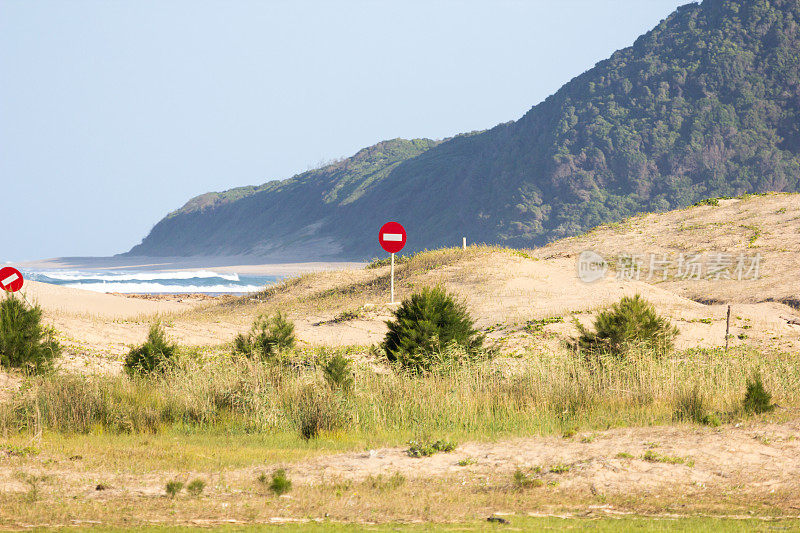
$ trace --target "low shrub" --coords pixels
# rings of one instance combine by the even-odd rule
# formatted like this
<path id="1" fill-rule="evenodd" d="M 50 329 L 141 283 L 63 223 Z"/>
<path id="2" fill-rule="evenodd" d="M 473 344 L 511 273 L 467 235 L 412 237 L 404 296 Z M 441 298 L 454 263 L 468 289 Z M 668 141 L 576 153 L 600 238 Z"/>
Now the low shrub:
<path id="1" fill-rule="evenodd" d="M 28 374 L 36 374 L 44 372 L 51 368 L 52 362 L 61 352 L 61 347 L 55 339 L 55 329 L 42 325 L 42 309 L 37 305 L 31 306 L 9 292 L 0 303 L 0 367 L 17 368 Z"/>
<path id="2" fill-rule="evenodd" d="M 277 469 L 272 475 L 271 481 L 268 487 L 270 491 L 279 496 L 289 492 L 292 486 L 292 482 L 288 478 L 284 469 Z"/>
<path id="3" fill-rule="evenodd" d="M 772 395 L 764 387 L 760 373 L 755 373 L 752 378 L 747 380 L 745 396 L 743 402 L 745 412 L 751 414 L 759 414 L 773 410 L 774 406 L 772 403 Z"/>
<path id="4" fill-rule="evenodd" d="M 354 377 L 350 360 L 339 352 L 334 355 L 326 358 L 322 366 L 323 375 L 326 381 L 331 388 L 340 390 L 346 393 L 352 390 L 354 383 Z"/>
<path id="5" fill-rule="evenodd" d="M 130 376 L 143 375 L 150 375 L 165 371 L 169 364 L 174 361 L 177 354 L 177 345 L 169 342 L 162 325 L 157 322 L 151 325 L 146 342 L 140 346 L 132 348 L 127 355 L 124 364 L 124 369 Z"/>
<path id="6" fill-rule="evenodd" d="M 517 469 L 514 473 L 513 478 L 514 487 L 519 490 L 530 488 L 540 487 L 544 485 L 544 482 L 533 473 L 526 472 L 521 469 Z"/>
<path id="7" fill-rule="evenodd" d="M 674 417 L 680 421 L 689 421 L 708 426 L 715 427 L 720 426 L 722 422 L 717 414 L 710 411 L 709 401 L 707 396 L 702 392 L 698 386 L 678 393 L 677 399 L 677 403 Z"/>
<path id="8" fill-rule="evenodd" d="M 479 354 L 484 338 L 474 328 L 474 322 L 467 311 L 466 305 L 440 287 L 426 288 L 405 300 L 394 313 L 394 320 L 387 322 L 388 330 L 382 346 L 389 361 L 399 363 L 403 368 L 416 372 L 431 370 L 444 363 L 473 358 Z"/>
<path id="9" fill-rule="evenodd" d="M 556 474 L 561 474 L 569 472 L 572 468 L 572 466 L 571 465 L 563 464 L 560 463 L 555 465 L 551 467 L 549 471 Z"/>
<path id="10" fill-rule="evenodd" d="M 572 346 L 587 354 L 607 354 L 622 358 L 629 354 L 632 350 L 643 350 L 663 355 L 673 349 L 675 336 L 680 332 L 666 318 L 658 315 L 653 306 L 638 294 L 632 297 L 624 297 L 610 309 L 600 313 L 594 323 L 595 331 L 591 332 L 575 319 L 575 324 L 581 334 Z"/>
<path id="11" fill-rule="evenodd" d="M 279 312 L 274 315 L 267 316 L 263 315 L 258 317 L 254 322 L 249 333 L 237 335 L 234 341 L 234 351 L 249 357 L 258 357 L 264 360 L 272 359 L 280 352 L 292 349 L 295 345 L 294 325 L 283 313 Z"/>
<path id="12" fill-rule="evenodd" d="M 409 448 L 406 453 L 411 457 L 428 457 L 440 452 L 447 453 L 453 451 L 456 447 L 455 443 L 442 439 L 441 439 L 431 443 L 421 443 L 413 440 L 409 442 Z"/>
<path id="13" fill-rule="evenodd" d="M 676 419 L 683 421 L 692 421 L 698 423 L 703 423 L 707 415 L 707 401 L 705 396 L 696 385 L 694 388 L 686 390 L 678 394 L 677 403 L 675 414 Z"/>

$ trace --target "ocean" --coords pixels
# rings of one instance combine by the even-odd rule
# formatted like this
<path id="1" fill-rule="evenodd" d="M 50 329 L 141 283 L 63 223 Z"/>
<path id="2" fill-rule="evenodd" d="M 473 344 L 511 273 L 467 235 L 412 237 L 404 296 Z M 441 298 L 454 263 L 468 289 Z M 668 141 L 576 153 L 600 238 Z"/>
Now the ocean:
<path id="1" fill-rule="evenodd" d="M 107 270 L 99 271 L 77 270 L 22 270 L 25 279 L 68 287 L 107 293 L 148 294 L 166 294 L 199 293 L 212 295 L 229 294 L 245 294 L 259 291 L 278 280 L 280 276 L 242 275 L 235 273 L 220 273 L 209 270 L 181 271 L 142 271 Z"/>

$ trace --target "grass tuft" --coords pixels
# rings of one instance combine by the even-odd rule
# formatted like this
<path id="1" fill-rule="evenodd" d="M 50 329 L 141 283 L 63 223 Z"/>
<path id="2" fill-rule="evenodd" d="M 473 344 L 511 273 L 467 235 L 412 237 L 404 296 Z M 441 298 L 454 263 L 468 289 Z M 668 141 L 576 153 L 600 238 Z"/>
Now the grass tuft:
<path id="1" fill-rule="evenodd" d="M 177 480 L 173 480 L 166 483 L 165 488 L 166 495 L 170 498 L 175 498 L 180 492 L 184 488 L 184 483 Z"/>
<path id="2" fill-rule="evenodd" d="M 206 483 L 204 480 L 197 478 L 199 479 L 195 479 L 186 485 L 186 489 L 189 494 L 194 497 L 197 497 L 201 495 L 205 489 Z"/>

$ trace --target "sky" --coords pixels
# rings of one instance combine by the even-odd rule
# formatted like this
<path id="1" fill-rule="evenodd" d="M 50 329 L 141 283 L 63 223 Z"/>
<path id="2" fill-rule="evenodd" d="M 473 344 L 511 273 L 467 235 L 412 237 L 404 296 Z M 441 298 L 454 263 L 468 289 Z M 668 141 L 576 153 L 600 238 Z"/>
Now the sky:
<path id="1" fill-rule="evenodd" d="M 386 139 L 427 137 L 438 139 L 515 120 L 567 82 L 647 31 L 688 0 L 370 0 L 312 1 L 184 0 L 0 0 L 0 263 L 68 256 L 106 256 L 127 251 L 144 237 L 158 220 L 198 194 L 286 178 Z"/>

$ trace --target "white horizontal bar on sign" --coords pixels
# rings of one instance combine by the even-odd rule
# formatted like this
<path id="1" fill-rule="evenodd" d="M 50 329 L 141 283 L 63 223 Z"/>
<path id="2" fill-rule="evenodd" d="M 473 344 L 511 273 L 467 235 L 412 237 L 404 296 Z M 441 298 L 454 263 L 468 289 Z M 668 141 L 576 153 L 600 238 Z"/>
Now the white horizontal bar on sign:
<path id="1" fill-rule="evenodd" d="M 403 238 L 402 234 L 386 233 L 385 232 L 382 236 L 383 241 L 402 242 Z"/>
<path id="2" fill-rule="evenodd" d="M 18 275 L 15 273 L 0 282 L 1 285 L 7 286 L 18 279 Z"/>

